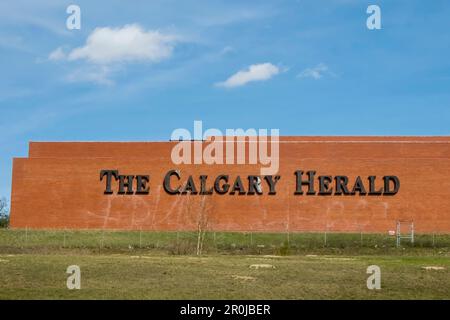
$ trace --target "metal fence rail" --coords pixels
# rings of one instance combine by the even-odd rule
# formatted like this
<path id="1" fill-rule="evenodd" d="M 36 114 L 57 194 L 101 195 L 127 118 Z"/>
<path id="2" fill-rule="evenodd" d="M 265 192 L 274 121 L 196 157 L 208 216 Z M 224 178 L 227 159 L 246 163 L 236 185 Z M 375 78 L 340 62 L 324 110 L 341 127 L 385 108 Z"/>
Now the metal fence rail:
<path id="1" fill-rule="evenodd" d="M 263 232 L 219 232 L 211 230 L 206 231 L 202 237 L 196 231 L 162 232 L 135 230 L 137 231 L 121 231 L 99 230 L 86 231 L 65 229 L 61 230 L 31 230 L 27 228 L 19 230 L 0 229 L 0 250 L 15 250 L 36 248 L 67 249 L 118 250 L 163 250 L 173 254 L 198 254 L 199 239 L 201 239 L 201 253 L 216 252 L 239 252 L 255 254 L 271 253 L 276 254 L 293 254 L 310 250 L 325 249 L 349 250 L 362 248 L 380 250 L 399 247 L 430 248 L 450 248 L 450 234 L 435 233 L 427 234 L 413 234 L 414 241 L 399 242 L 399 234 L 405 240 L 404 232 L 395 235 L 362 233 L 310 232 L 306 233 L 302 232 L 267 233 Z"/>

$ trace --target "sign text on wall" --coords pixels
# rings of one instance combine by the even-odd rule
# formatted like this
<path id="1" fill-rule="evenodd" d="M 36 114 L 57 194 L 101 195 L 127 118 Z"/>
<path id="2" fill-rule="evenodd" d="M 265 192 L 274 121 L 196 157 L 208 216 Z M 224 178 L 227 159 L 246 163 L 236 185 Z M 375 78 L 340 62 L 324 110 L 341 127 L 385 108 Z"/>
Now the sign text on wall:
<path id="1" fill-rule="evenodd" d="M 212 178 L 205 175 L 182 177 L 178 170 L 169 170 L 161 182 L 166 193 L 173 195 L 181 194 L 206 195 L 216 194 L 245 195 L 265 194 L 273 195 L 277 194 L 277 184 L 282 177 L 278 175 L 248 175 L 244 178 L 238 175 L 234 177 L 226 174 L 220 174 Z M 357 175 L 353 180 L 345 175 L 317 175 L 316 171 L 308 171 L 298 170 L 294 172 L 295 186 L 294 195 L 318 195 L 394 195 L 399 191 L 400 181 L 397 176 L 389 175 L 381 177 L 373 176 L 362 177 Z M 100 170 L 100 181 L 104 181 L 105 185 L 104 194 L 108 194 L 139 195 L 150 193 L 150 175 L 121 175 L 118 170 Z"/>

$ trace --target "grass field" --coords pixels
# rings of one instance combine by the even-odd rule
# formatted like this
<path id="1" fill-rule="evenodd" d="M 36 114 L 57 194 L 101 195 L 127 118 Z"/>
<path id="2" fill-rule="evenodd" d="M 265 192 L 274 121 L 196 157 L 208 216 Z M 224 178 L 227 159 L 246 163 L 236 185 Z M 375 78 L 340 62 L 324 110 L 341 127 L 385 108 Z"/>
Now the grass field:
<path id="1" fill-rule="evenodd" d="M 383 235 L 340 234 L 279 234 L 207 233 L 202 256 L 195 256 L 196 233 L 114 232 L 90 231 L 54 231 L 0 230 L 0 299 L 249 299 L 450 299 L 450 235 L 417 236 L 415 245 L 408 244 L 401 248 L 395 248 L 395 238 Z M 366 286 L 366 268 L 374 264 L 381 268 L 381 290 L 368 290 Z M 81 290 L 67 290 L 66 285 L 67 275 L 66 270 L 69 265 L 78 265 L 81 269 Z M 274 267 L 255 269 L 249 267 L 256 264 L 268 264 Z M 439 267 L 431 270 L 425 267 Z"/>

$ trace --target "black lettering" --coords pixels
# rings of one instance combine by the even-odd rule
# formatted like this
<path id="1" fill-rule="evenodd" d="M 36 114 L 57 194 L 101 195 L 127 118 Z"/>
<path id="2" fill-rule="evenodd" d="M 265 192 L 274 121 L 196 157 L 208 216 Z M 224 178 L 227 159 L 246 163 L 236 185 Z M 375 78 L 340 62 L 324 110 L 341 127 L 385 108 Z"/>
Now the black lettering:
<path id="1" fill-rule="evenodd" d="M 228 175 L 220 175 L 216 177 L 214 184 L 214 190 L 219 194 L 226 194 L 228 191 L 230 187 L 230 186 L 228 183 Z M 221 179 L 222 180 L 226 181 L 225 182 L 221 188 L 220 184 Z"/>
<path id="2" fill-rule="evenodd" d="M 333 190 L 333 188 L 330 188 L 329 184 L 332 182 L 332 177 L 330 176 L 319 176 L 319 195 L 331 195 Z"/>
<path id="3" fill-rule="evenodd" d="M 209 195 L 213 193 L 213 188 L 211 187 L 210 189 L 206 190 L 206 181 L 208 176 L 206 175 L 200 175 L 200 180 L 201 184 L 200 193 L 202 195 Z"/>
<path id="4" fill-rule="evenodd" d="M 385 176 L 384 178 L 383 176 L 384 184 L 384 195 L 395 195 L 398 191 L 400 187 L 400 181 L 398 177 L 396 176 Z M 392 191 L 390 188 L 390 181 L 392 181 L 394 185 L 394 189 Z"/>
<path id="5" fill-rule="evenodd" d="M 170 180 L 172 175 L 176 176 L 178 180 L 180 180 L 180 176 L 177 170 L 171 170 L 167 172 L 164 178 L 164 182 L 163 185 L 166 192 L 170 194 L 179 194 L 180 192 L 180 186 L 176 189 L 172 189 L 170 184 Z"/>
<path id="6" fill-rule="evenodd" d="M 348 184 L 348 177 L 346 176 L 336 176 L 335 178 L 336 186 L 335 195 L 340 195 L 344 194 L 345 195 L 349 195 L 350 193 L 347 186 Z"/>
<path id="7" fill-rule="evenodd" d="M 307 180 L 302 180 L 303 171 L 299 170 L 295 172 L 296 178 L 296 189 L 295 194 L 303 195 L 302 185 L 308 185 L 308 188 L 307 195 L 315 195 L 314 184 L 314 177 L 316 173 L 316 171 L 309 171 L 307 172 L 308 178 Z"/>
<path id="8" fill-rule="evenodd" d="M 240 177 L 241 176 L 237 176 L 237 177 L 232 187 L 230 194 L 235 194 L 236 191 L 238 191 L 239 195 L 242 195 L 246 193 L 244 186 Z"/>
<path id="9" fill-rule="evenodd" d="M 254 193 L 262 194 L 261 190 L 260 192 L 261 186 L 261 180 L 259 176 L 248 175 L 249 185 L 249 191 L 246 193 L 250 195 L 256 194 Z M 259 189 L 258 187 L 259 184 Z"/>
<path id="10" fill-rule="evenodd" d="M 149 188 L 147 185 L 147 184 L 149 181 L 149 175 L 137 175 L 136 177 L 137 185 L 136 194 L 148 194 L 149 192 Z"/>
<path id="11" fill-rule="evenodd" d="M 112 178 L 113 176 L 117 182 L 117 180 L 119 172 L 118 170 L 101 170 L 100 173 L 100 181 L 102 181 L 104 176 L 106 175 L 107 176 L 106 181 L 106 187 L 104 193 L 105 194 L 113 194 L 113 192 L 111 188 L 111 184 Z"/>
<path id="12" fill-rule="evenodd" d="M 271 175 L 267 175 L 269 176 L 265 176 L 264 178 L 267 182 L 269 186 L 269 190 L 270 189 L 268 194 L 270 195 L 274 195 L 276 194 L 276 190 L 275 188 L 277 183 L 280 179 L 280 176 L 278 175 L 274 177 Z"/>
<path id="13" fill-rule="evenodd" d="M 370 176 L 368 177 L 369 183 L 369 195 L 381 195 L 383 190 L 381 187 L 379 190 L 375 190 L 375 184 L 376 176 Z"/>
<path id="14" fill-rule="evenodd" d="M 192 194 L 196 194 L 198 193 L 193 179 L 192 176 L 189 176 L 185 186 L 184 187 L 181 193 L 184 194 L 190 193 Z"/>
<path id="15" fill-rule="evenodd" d="M 355 183 L 352 190 L 352 194 L 356 194 L 356 192 L 359 192 L 360 195 L 365 195 L 366 193 L 366 191 L 360 176 L 357 176 Z"/>
<path id="16" fill-rule="evenodd" d="M 119 189 L 118 194 L 133 194 L 133 184 L 134 176 L 132 175 L 124 176 L 126 175 L 119 175 Z M 125 193 L 125 189 L 126 187 L 127 191 Z M 125 181 L 126 179 L 126 183 Z"/>

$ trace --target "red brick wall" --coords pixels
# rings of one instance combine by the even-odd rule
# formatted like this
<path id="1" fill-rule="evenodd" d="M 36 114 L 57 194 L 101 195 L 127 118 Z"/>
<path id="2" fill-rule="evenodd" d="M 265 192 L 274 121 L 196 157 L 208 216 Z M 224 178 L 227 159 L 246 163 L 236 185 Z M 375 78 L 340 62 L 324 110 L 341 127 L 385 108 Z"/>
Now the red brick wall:
<path id="1" fill-rule="evenodd" d="M 197 178 L 201 173 L 210 176 L 209 186 L 217 174 L 229 174 L 232 181 L 239 174 L 245 183 L 248 174 L 259 175 L 259 165 L 188 165 L 178 166 L 171 163 L 170 154 L 173 142 L 93 143 L 30 143 L 29 158 L 14 158 L 11 209 L 11 224 L 13 228 L 88 228 L 170 230 L 195 230 L 201 206 L 208 217 L 210 230 L 266 231 L 349 231 L 382 232 L 394 230 L 396 220 L 414 220 L 417 232 L 450 232 L 450 137 L 282 137 L 280 144 L 280 170 L 281 180 L 277 183 L 277 195 L 267 195 L 267 187 L 263 183 L 264 195 L 169 195 L 161 188 L 165 173 L 172 169 L 180 169 L 183 182 L 190 174 Z M 295 195 L 295 170 L 316 170 L 318 175 L 347 175 L 351 181 L 356 177 L 397 175 L 402 183 L 399 192 L 393 196 L 338 196 L 318 196 Z M 104 195 L 105 183 L 99 180 L 100 169 L 119 169 L 121 174 L 141 174 L 150 175 L 150 195 Z"/>

